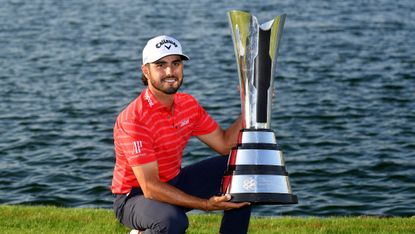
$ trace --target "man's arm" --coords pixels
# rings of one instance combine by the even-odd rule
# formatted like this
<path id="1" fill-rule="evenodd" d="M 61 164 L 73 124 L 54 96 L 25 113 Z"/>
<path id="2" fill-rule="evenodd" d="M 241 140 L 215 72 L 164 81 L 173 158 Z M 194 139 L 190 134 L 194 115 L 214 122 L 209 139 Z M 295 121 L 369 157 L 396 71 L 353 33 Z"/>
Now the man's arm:
<path id="1" fill-rule="evenodd" d="M 237 203 L 227 202 L 230 200 L 230 196 L 214 196 L 207 200 L 190 195 L 173 186 L 172 186 L 167 183 L 160 181 L 158 171 L 158 166 L 157 162 L 151 162 L 143 165 L 132 167 L 134 173 L 146 198 L 180 206 L 208 211 L 213 210 L 227 210 L 241 207 L 249 203 Z"/>
<path id="2" fill-rule="evenodd" d="M 232 147 L 236 146 L 238 135 L 239 133 L 242 128 L 242 118 L 240 115 L 239 118 L 235 120 L 235 122 L 226 130 L 224 130 L 219 127 L 211 133 L 203 135 L 197 136 L 197 138 L 206 144 L 217 152 L 222 155 L 228 155 Z"/>

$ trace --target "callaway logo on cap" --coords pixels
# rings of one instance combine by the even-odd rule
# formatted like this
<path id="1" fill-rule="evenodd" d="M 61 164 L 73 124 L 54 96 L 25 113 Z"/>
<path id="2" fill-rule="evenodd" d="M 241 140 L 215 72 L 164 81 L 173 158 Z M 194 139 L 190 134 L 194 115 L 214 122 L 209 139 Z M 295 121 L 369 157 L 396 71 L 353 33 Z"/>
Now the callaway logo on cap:
<path id="1" fill-rule="evenodd" d="M 156 61 L 166 56 L 171 55 L 179 55 L 185 60 L 189 60 L 189 57 L 187 55 L 183 54 L 181 45 L 179 41 L 172 37 L 164 35 L 160 36 L 158 36 L 149 40 L 143 50 L 143 56 L 142 54 L 143 64 L 151 63 Z"/>

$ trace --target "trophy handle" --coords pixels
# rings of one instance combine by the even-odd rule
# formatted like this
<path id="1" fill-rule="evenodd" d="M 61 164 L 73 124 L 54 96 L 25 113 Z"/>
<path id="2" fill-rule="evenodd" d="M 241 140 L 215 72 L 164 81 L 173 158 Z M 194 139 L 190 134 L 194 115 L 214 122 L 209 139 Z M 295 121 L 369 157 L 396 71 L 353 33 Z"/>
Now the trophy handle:
<path id="1" fill-rule="evenodd" d="M 254 85 L 257 90 L 257 102 L 256 121 L 259 123 L 268 123 L 268 103 L 273 100 L 268 100 L 268 92 L 272 86 L 273 82 L 272 75 L 272 68 L 273 62 L 270 55 L 270 30 L 264 30 L 260 29 L 259 31 L 258 55 L 255 62 L 255 81 Z"/>

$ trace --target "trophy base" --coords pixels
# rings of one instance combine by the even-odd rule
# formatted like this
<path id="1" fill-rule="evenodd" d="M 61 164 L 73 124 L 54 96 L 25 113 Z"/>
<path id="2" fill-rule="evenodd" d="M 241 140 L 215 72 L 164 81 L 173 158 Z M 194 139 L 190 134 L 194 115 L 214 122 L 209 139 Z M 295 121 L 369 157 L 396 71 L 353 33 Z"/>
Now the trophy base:
<path id="1" fill-rule="evenodd" d="M 238 145 L 231 150 L 228 161 L 228 166 L 223 177 L 221 191 L 225 194 L 231 194 L 231 202 L 250 202 L 254 204 L 297 204 L 298 200 L 297 196 L 293 195 L 289 181 L 288 174 L 286 170 L 282 151 L 277 146 L 274 132 L 267 129 L 262 130 L 252 129 L 243 129 L 240 133 Z"/>
<path id="2" fill-rule="evenodd" d="M 298 203 L 298 199 L 296 195 L 288 194 L 263 193 L 241 193 L 237 194 L 231 194 L 232 198 L 230 201 L 233 202 L 249 202 L 253 204 L 275 204 L 275 205 L 279 204 L 283 205 L 284 204 L 296 204 Z"/>

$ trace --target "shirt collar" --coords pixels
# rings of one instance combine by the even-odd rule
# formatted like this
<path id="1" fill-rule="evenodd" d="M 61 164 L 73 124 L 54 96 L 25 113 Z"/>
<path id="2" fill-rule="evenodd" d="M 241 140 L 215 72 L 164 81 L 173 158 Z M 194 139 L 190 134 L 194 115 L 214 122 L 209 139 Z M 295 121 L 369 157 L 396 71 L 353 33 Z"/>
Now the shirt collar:
<path id="1" fill-rule="evenodd" d="M 164 106 L 163 106 L 153 94 L 150 90 L 149 88 L 146 88 L 143 93 L 144 93 L 143 100 L 150 108 L 154 108 L 154 110 L 164 109 L 166 107 Z M 178 94 L 177 92 L 175 96 L 174 95 L 174 99 L 173 103 L 174 107 L 178 107 L 180 104 Z"/>

